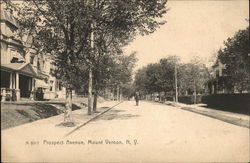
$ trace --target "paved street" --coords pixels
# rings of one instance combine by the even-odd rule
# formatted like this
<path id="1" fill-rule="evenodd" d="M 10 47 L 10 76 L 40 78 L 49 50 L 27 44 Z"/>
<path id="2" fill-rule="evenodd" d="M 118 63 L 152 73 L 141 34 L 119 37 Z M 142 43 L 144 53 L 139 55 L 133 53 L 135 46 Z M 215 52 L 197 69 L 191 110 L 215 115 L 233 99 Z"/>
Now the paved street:
<path id="1" fill-rule="evenodd" d="M 162 104 L 150 102 L 141 102 L 137 108 L 134 101 L 126 101 L 117 106 L 97 119 L 89 123 L 65 138 L 56 138 L 56 132 L 50 137 L 44 137 L 37 133 L 33 133 L 27 128 L 23 132 L 13 136 L 15 129 L 3 131 L 2 138 L 6 150 L 8 149 L 13 152 L 6 151 L 4 156 L 8 155 L 10 160 L 19 159 L 23 161 L 62 161 L 66 162 L 71 161 L 76 161 L 94 162 L 98 161 L 129 162 L 139 162 L 143 161 L 152 162 L 183 162 L 187 161 L 192 162 L 196 161 L 209 162 L 219 161 L 228 162 L 249 162 L 249 129 L 230 124 L 225 122 L 170 106 Z M 25 144 L 26 140 L 34 141 L 33 145 Z M 74 129 L 73 128 L 65 130 L 65 134 Z M 46 134 L 50 135 L 51 131 Z M 43 133 L 47 131 L 43 129 Z M 15 155 L 10 154 L 15 152 Z"/>

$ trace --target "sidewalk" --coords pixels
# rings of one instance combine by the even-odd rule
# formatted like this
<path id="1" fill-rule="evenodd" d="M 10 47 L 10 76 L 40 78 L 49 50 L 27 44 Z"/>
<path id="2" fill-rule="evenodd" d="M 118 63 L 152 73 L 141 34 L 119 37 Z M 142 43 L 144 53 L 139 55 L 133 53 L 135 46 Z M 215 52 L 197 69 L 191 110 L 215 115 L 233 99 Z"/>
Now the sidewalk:
<path id="1" fill-rule="evenodd" d="M 202 106 L 204 105 L 200 104 L 196 104 L 190 105 L 187 104 L 170 102 L 166 102 L 166 104 L 174 106 L 184 110 L 189 111 L 206 116 L 213 118 L 229 123 L 239 126 L 247 128 L 250 128 L 249 120 L 249 116 L 247 115 L 235 113 L 224 111 L 214 109 L 203 107 Z"/>
<path id="2" fill-rule="evenodd" d="M 62 138 L 67 134 L 73 130 L 77 128 L 83 124 L 87 123 L 92 119 L 93 119 L 109 109 L 118 103 L 117 101 L 106 101 L 108 102 L 99 103 L 97 111 L 99 113 L 94 113 L 91 115 L 87 115 L 87 108 L 76 110 L 72 112 L 72 114 L 73 120 L 76 125 L 75 127 L 66 127 L 58 125 L 64 120 L 64 115 L 62 114 L 45 119 L 40 120 L 30 123 L 11 128 L 4 130 L 2 130 L 2 138 L 11 140 L 12 138 L 15 139 L 17 138 L 17 135 L 19 135 L 27 140 L 40 139 L 38 138 L 44 139 L 48 138 L 50 139 L 54 139 L 52 138 L 58 139 Z"/>

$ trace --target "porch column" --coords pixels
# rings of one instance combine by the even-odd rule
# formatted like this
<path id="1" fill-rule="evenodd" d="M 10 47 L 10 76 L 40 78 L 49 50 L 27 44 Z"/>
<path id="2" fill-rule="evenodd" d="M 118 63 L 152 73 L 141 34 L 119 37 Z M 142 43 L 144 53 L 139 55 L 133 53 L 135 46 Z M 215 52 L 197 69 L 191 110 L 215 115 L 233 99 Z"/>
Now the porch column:
<path id="1" fill-rule="evenodd" d="M 20 73 L 16 72 L 16 89 L 19 89 L 19 74 Z"/>
<path id="2" fill-rule="evenodd" d="M 28 82 L 28 91 L 31 91 L 31 79 L 29 77 Z"/>
<path id="3" fill-rule="evenodd" d="M 15 89 L 15 73 L 12 73 L 12 88 Z"/>
<path id="4" fill-rule="evenodd" d="M 53 80 L 53 84 L 52 91 L 55 92 L 56 92 L 56 80 Z"/>
<path id="5" fill-rule="evenodd" d="M 20 99 L 20 95 L 19 82 L 19 74 L 20 73 L 16 72 L 16 78 L 15 82 L 16 86 L 16 91 L 17 101 L 21 100 Z"/>
<path id="6" fill-rule="evenodd" d="M 34 86 L 35 79 L 33 78 L 31 78 L 30 81 L 29 85 L 30 83 L 29 87 L 30 85 L 30 93 L 31 91 L 30 96 L 30 100 L 34 100 L 35 99 Z"/>
<path id="7" fill-rule="evenodd" d="M 9 88 L 12 89 L 13 88 L 12 85 L 13 87 L 12 83 L 13 83 L 12 79 L 13 81 L 12 77 L 12 73 L 10 73 L 10 83 Z"/>
<path id="8" fill-rule="evenodd" d="M 35 80 L 36 79 L 32 78 L 32 91 L 36 90 L 35 89 Z"/>

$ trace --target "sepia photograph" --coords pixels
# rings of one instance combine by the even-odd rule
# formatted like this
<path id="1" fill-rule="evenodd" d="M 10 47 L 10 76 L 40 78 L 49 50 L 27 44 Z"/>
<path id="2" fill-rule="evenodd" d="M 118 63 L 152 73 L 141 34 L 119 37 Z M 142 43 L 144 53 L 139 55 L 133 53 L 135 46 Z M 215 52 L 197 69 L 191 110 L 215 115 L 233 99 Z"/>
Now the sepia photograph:
<path id="1" fill-rule="evenodd" d="M 1 80 L 1 162 L 58 162 L 182 162 L 250 162 L 250 63 L 249 40 L 249 0 L 243 0 L 0 0 L 1 13 L 0 18 Z"/>

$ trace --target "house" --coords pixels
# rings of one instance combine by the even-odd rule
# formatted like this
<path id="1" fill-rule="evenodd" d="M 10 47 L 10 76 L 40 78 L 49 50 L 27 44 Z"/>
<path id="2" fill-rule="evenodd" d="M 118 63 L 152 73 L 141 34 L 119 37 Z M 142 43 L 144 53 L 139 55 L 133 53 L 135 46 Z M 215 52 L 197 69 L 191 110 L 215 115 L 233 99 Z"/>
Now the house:
<path id="1" fill-rule="evenodd" d="M 212 67 L 212 79 L 210 79 L 207 83 L 207 89 L 209 94 L 214 94 L 229 93 L 230 91 L 225 86 L 226 79 L 227 77 L 224 72 L 225 70 L 225 65 L 221 63 L 219 59 L 217 59 L 215 63 Z"/>
<path id="2" fill-rule="evenodd" d="M 14 92 L 16 100 L 20 100 L 20 98 L 27 98 L 34 99 L 35 93 L 38 90 L 43 91 L 45 100 L 46 99 L 61 98 L 65 97 L 65 89 L 62 85 L 62 82 L 51 75 L 51 71 L 53 68 L 53 58 L 48 54 L 41 54 L 37 55 L 35 50 L 32 46 L 32 32 L 28 35 L 21 37 L 17 35 L 19 27 L 18 23 L 14 17 L 8 11 L 4 10 L 1 5 L 1 20 L 0 18 L 1 25 L 0 38 L 1 60 L 1 101 L 5 101 L 7 97 L 13 97 Z"/>

